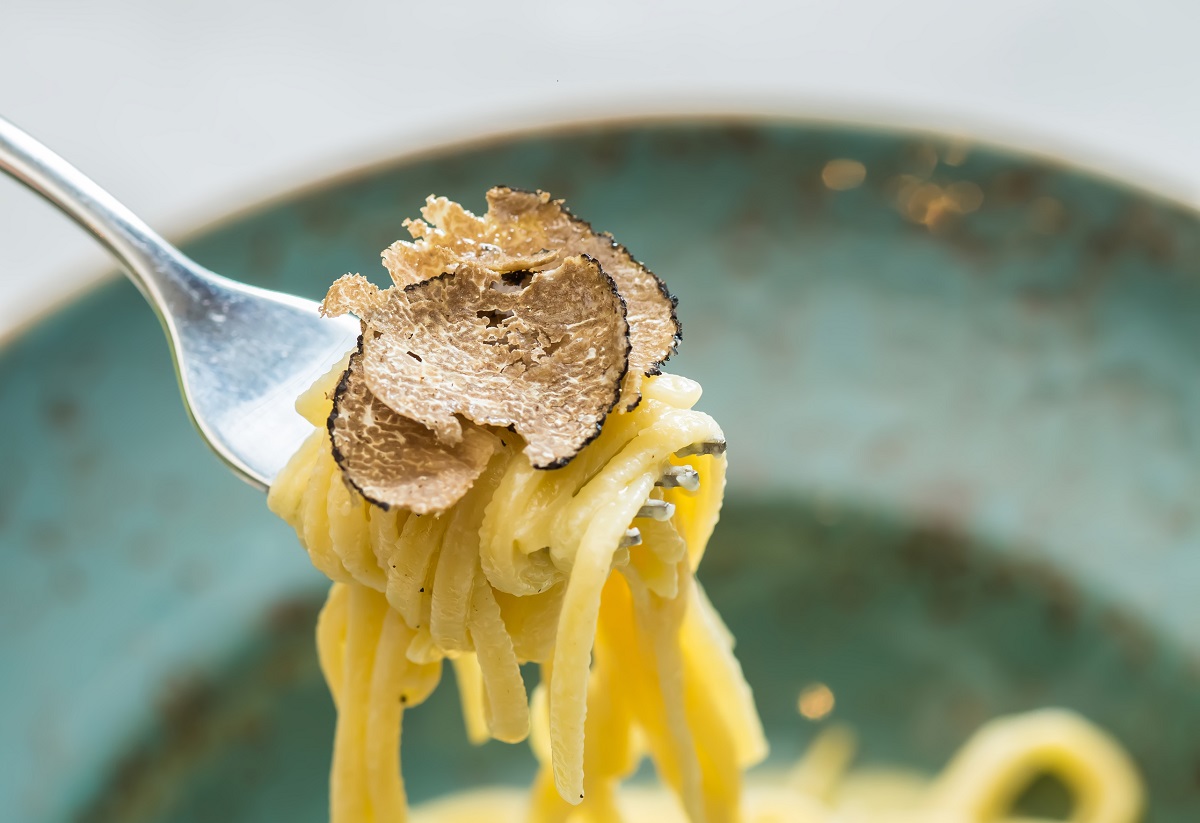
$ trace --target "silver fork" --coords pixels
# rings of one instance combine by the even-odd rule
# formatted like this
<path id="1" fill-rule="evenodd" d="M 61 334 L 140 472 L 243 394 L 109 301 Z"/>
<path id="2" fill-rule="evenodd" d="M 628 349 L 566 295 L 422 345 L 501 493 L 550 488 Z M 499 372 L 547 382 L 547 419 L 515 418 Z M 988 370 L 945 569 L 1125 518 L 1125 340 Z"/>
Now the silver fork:
<path id="1" fill-rule="evenodd" d="M 48 200 L 92 234 L 111 251 L 156 312 L 167 335 L 186 410 L 208 445 L 241 478 L 265 491 L 312 428 L 294 409 L 295 399 L 354 346 L 361 327 L 353 317 L 321 318 L 313 301 L 243 284 L 213 273 L 186 257 L 89 178 L 15 125 L 0 116 L 0 168 Z M 696 491 L 700 477 L 688 466 L 669 468 L 656 485 Z M 650 498 L 636 516 L 665 520 L 673 515 L 673 505 Z M 679 456 L 724 452 L 724 442 L 695 444 L 679 451 Z M 639 529 L 631 526 L 621 543 L 631 547 L 641 542 Z"/>
<path id="2" fill-rule="evenodd" d="M 312 428 L 294 409 L 294 399 L 355 344 L 360 324 L 352 317 L 320 318 L 314 301 L 239 283 L 211 272 L 182 254 L 89 178 L 12 123 L 0 117 L 0 168 L 58 207 L 107 246 L 157 313 L 165 330 L 188 414 L 210 447 L 242 479 L 265 490 Z"/>

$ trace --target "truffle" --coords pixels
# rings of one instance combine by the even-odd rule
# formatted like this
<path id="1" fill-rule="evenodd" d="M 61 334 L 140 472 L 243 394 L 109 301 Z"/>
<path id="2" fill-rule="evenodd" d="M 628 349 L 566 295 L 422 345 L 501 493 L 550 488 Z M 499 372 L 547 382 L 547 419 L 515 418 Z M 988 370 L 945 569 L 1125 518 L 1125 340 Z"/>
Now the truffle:
<path id="1" fill-rule="evenodd" d="M 487 193 L 488 213 L 481 218 L 445 198 L 430 198 L 422 211 L 424 219 L 405 221 L 414 241 L 398 241 L 382 253 L 384 262 L 397 286 L 426 281 L 465 262 L 480 263 L 495 271 L 537 270 L 570 256 L 583 254 L 594 258 L 615 283 L 626 303 L 630 342 L 629 368 L 621 390 L 622 407 L 630 409 L 638 405 L 642 376 L 659 373 L 662 364 L 676 350 L 682 335 L 675 311 L 676 301 L 663 283 L 608 234 L 595 232 L 590 225 L 571 214 L 562 204 L 545 193 L 496 186 Z"/>
<path id="2" fill-rule="evenodd" d="M 328 419 L 333 455 L 347 482 L 372 503 L 386 509 L 396 505 L 422 515 L 442 511 L 453 505 L 467 492 L 484 469 L 499 444 L 494 435 L 475 425 L 465 424 L 458 443 L 452 446 L 439 442 L 434 434 L 422 424 L 398 415 L 371 394 L 363 374 L 361 351 L 354 354 L 335 392 L 333 409 Z"/>
<path id="3" fill-rule="evenodd" d="M 606 233 L 598 233 L 546 194 L 499 187 L 487 192 L 488 212 L 481 217 L 444 198 L 428 198 L 421 219 L 404 222 L 414 240 L 396 242 L 382 254 L 394 285 L 382 290 L 357 273 L 344 275 L 331 286 L 320 309 L 324 315 L 356 314 L 364 334 L 337 389 L 328 423 L 334 456 L 349 483 L 368 500 L 383 507 L 399 506 L 423 514 L 447 510 L 463 497 L 503 443 L 501 429 L 508 428 L 523 438 L 525 456 L 539 470 L 562 467 L 599 434 L 607 416 L 619 405 L 630 410 L 640 401 L 642 377 L 656 373 L 681 341 L 674 300 L 661 282 Z"/>
<path id="4" fill-rule="evenodd" d="M 443 444 L 458 445 L 464 433 L 460 417 L 481 425 L 513 428 L 525 441 L 525 453 L 537 469 L 561 466 L 596 436 L 617 400 L 628 363 L 630 343 L 624 303 L 613 281 L 593 258 L 577 256 L 564 259 L 558 267 L 546 271 L 498 273 L 478 263 L 460 262 L 454 272 L 382 293 L 383 300 L 352 307 L 364 323 L 363 374 L 370 393 L 394 412 L 428 427 Z"/>
<path id="5" fill-rule="evenodd" d="M 322 316 L 337 316 L 352 312 L 358 315 L 375 309 L 382 305 L 386 294 L 360 274 L 345 274 L 332 284 L 319 308 Z"/>

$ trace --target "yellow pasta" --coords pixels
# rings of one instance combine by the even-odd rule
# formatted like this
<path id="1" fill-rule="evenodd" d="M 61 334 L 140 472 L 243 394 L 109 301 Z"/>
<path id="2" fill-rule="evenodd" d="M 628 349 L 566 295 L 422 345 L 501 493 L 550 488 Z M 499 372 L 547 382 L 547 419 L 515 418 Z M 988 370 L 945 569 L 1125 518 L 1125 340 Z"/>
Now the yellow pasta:
<path id="1" fill-rule="evenodd" d="M 853 770 L 854 735 L 840 725 L 827 728 L 789 772 L 768 774 L 749 781 L 738 819 L 748 823 L 1051 823 L 1055 821 L 1013 816 L 1012 806 L 1020 792 L 1042 773 L 1060 778 L 1071 794 L 1070 823 L 1134 823 L 1141 818 L 1145 792 L 1133 763 L 1110 736 L 1075 713 L 1059 709 L 1047 709 L 993 720 L 980 729 L 954 756 L 940 775 L 930 778 L 898 770 Z M 638 787 L 607 795 L 602 814 L 586 816 L 582 810 L 565 809 L 553 817 L 542 812 L 547 800 L 536 793 L 531 804 L 518 790 L 482 789 L 434 801 L 416 810 L 415 823 L 518 823 L 527 819 L 568 823 L 626 820 L 642 823 L 686 823 L 693 819 L 669 794 L 654 788 Z"/>
<path id="2" fill-rule="evenodd" d="M 768 775 L 743 787 L 743 772 L 766 757 L 767 742 L 729 633 L 694 575 L 719 514 L 724 487 L 724 454 L 688 454 L 692 444 L 724 441 L 716 422 L 691 408 L 700 395 L 697 384 L 668 374 L 648 379 L 638 408 L 611 416 L 599 436 L 563 469 L 534 470 L 511 434 L 466 495 L 446 513 L 423 515 L 371 506 L 343 482 L 323 426 L 340 366 L 297 403 L 316 429 L 277 479 L 268 498 L 271 509 L 293 526 L 317 568 L 334 580 L 316 628 L 320 663 L 338 713 L 330 786 L 332 823 L 399 823 L 409 816 L 400 765 L 402 715 L 432 693 L 449 658 L 458 681 L 467 738 L 516 742 L 528 737 L 541 768 L 529 793 L 485 789 L 431 803 L 414 814 L 423 823 L 498 821 L 541 823 L 1035 823 L 1012 815 L 1013 801 L 1041 774 L 1059 777 L 1073 797 L 1072 823 L 1136 823 L 1142 814 L 1145 790 L 1130 758 L 1110 736 L 1074 713 L 1050 709 L 992 721 L 971 738 L 933 780 L 902 772 L 852 771 L 854 735 L 831 726 L 789 773 Z M 668 467 L 687 464 L 700 476 L 697 491 L 655 486 Z M 667 790 L 619 787 L 649 755 Z M 646 500 L 664 500 L 675 508 L 667 521 L 638 517 Z M 528 698 L 520 664 L 540 663 L 541 682 Z M 631 521 L 641 530 L 641 544 L 621 547 Z"/>
<path id="3" fill-rule="evenodd" d="M 338 714 L 329 790 L 331 823 L 403 823 L 409 816 L 400 759 L 404 714 L 428 698 L 450 659 L 458 684 L 468 740 L 530 741 L 539 771 L 527 796 L 487 790 L 429 805 L 418 817 L 430 823 L 501 820 L 558 823 L 685 820 L 689 823 L 1015 823 L 1013 804 L 1034 779 L 1049 772 L 1062 780 L 1074 798 L 1073 823 L 1135 823 L 1142 810 L 1142 784 L 1128 756 L 1106 734 L 1076 715 L 1056 709 L 992 721 L 967 742 L 937 778 L 851 769 L 854 735 L 839 727 L 829 728 L 790 773 L 765 776 L 747 792 L 743 773 L 767 757 L 767 741 L 730 635 L 695 576 L 722 506 L 725 484 L 724 435 L 714 419 L 694 409 L 702 393 L 697 382 L 659 372 L 682 340 L 675 297 L 611 235 L 597 233 L 546 193 L 495 187 L 487 192 L 488 213 L 478 216 L 444 198 L 428 198 L 420 220 L 405 221 L 412 239 L 395 242 L 382 255 L 392 283 L 382 290 L 362 275 L 344 274 L 326 293 L 322 314 L 358 316 L 361 332 L 356 349 L 296 401 L 314 430 L 274 481 L 268 507 L 293 527 L 314 565 L 333 582 L 316 628 L 319 661 Z M 662 789 L 621 791 L 646 756 L 653 761 Z M 833 711 L 833 694 L 822 685 L 820 712 L 803 697 L 799 709 L 812 720 Z M 536 663 L 541 678 L 530 696 L 521 672 L 523 663 Z"/>
<path id="4" fill-rule="evenodd" d="M 446 513 L 421 515 L 371 506 L 343 482 L 323 430 L 331 390 L 344 363 L 297 403 L 316 430 L 272 485 L 268 506 L 293 526 L 316 566 L 335 582 L 317 627 L 319 654 L 339 714 L 330 791 L 333 823 L 396 823 L 407 815 L 397 753 L 403 712 L 426 698 L 446 657 L 454 662 L 470 739 L 524 740 L 531 731 L 531 711 L 519 664 L 530 661 L 543 664 L 539 707 L 542 772 L 533 791 L 531 818 L 563 821 L 579 806 L 595 820 L 616 820 L 616 786 L 648 751 L 692 820 L 718 823 L 737 820 L 742 770 L 766 755 L 765 738 L 727 633 L 693 575 L 716 521 L 724 487 L 723 454 L 675 455 L 698 443 L 724 442 L 714 420 L 691 408 L 700 395 L 698 384 L 668 374 L 646 380 L 643 400 L 633 411 L 612 414 L 596 439 L 563 469 L 534 470 L 511 434 L 466 495 Z M 668 468 L 687 464 L 701 478 L 698 492 L 655 486 Z M 638 516 L 647 499 L 672 503 L 676 514 L 665 522 Z M 640 545 L 621 548 L 626 529 L 636 520 L 644 538 Z"/>

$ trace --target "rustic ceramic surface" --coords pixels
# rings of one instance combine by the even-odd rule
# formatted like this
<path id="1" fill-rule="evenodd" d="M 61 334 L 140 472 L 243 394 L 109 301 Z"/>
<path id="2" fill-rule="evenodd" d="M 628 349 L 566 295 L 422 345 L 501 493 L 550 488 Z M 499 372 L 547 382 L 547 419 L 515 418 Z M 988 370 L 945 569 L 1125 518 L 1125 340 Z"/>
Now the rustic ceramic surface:
<path id="1" fill-rule="evenodd" d="M 431 191 L 477 206 L 491 183 L 545 188 L 627 245 L 678 293 L 686 335 L 674 369 L 704 381 L 703 407 L 721 419 L 730 440 L 731 500 L 701 574 L 733 629 L 781 763 L 817 728 L 795 715 L 796 695 L 808 682 L 827 682 L 838 698 L 833 716 L 860 728 L 865 757 L 935 768 L 974 726 L 995 713 L 1051 704 L 1076 707 L 1115 732 L 1139 760 L 1151 784 L 1150 823 L 1200 819 L 1200 222 L 1195 214 L 1113 183 L 1034 159 L 935 138 L 802 123 L 702 122 L 591 126 L 560 134 L 522 136 L 413 159 L 286 197 L 192 240 L 186 250 L 217 272 L 314 297 L 345 270 L 382 275 L 377 256 Z M 311 624 L 325 584 L 259 494 L 235 481 L 189 431 L 158 327 L 132 286 L 114 281 L 36 325 L 0 353 L 0 695 L 0 818 L 27 821 L 324 821 L 332 711 L 315 669 Z M 523 747 L 465 745 L 450 677 L 436 698 L 406 719 L 407 783 L 414 800 L 485 781 L 525 779 L 533 762 Z"/>

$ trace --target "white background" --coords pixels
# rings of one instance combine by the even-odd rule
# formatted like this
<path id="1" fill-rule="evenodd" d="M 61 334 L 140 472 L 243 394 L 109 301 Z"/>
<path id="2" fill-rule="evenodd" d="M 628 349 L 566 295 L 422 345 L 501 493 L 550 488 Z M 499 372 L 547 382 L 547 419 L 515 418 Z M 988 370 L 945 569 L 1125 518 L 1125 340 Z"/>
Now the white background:
<path id="1" fill-rule="evenodd" d="M 170 237 L 235 208 L 346 168 L 440 141 L 595 114 L 677 111 L 766 111 L 895 123 L 968 133 L 1062 156 L 1196 203 L 1200 198 L 1199 2 L 1192 0 L 871 0 L 751 2 L 436 0 L 420 4 L 374 0 L 71 0 L 0 0 L 0 114 L 15 121 L 73 161 Z M 0 178 L 0 337 L 104 272 L 109 262 L 91 240 L 16 184 Z"/>

